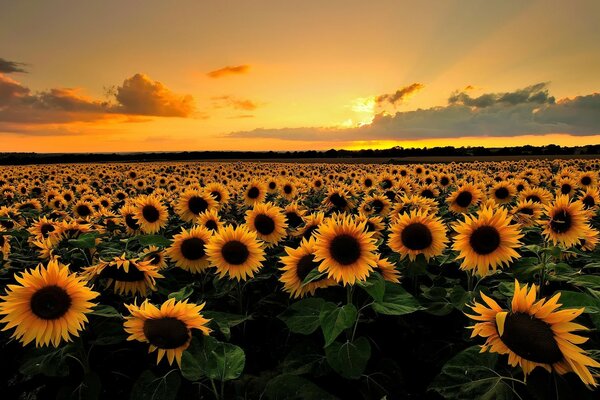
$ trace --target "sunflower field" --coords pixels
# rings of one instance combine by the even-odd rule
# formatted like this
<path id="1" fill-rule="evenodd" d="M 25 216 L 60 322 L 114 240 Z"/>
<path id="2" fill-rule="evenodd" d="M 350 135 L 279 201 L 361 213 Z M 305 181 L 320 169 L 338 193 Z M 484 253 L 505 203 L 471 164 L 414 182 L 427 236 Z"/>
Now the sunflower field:
<path id="1" fill-rule="evenodd" d="M 237 162 L 180 162 L 23 166 L 0 168 L 0 399 L 599 399 L 600 359 L 600 220 L 599 161 L 569 159 L 412 165 L 320 164 Z"/>

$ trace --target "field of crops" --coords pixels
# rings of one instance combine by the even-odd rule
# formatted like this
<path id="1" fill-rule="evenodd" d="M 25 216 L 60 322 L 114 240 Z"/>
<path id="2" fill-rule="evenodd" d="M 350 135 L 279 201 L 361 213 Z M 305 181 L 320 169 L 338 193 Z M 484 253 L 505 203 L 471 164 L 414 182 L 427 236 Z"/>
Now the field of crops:
<path id="1" fill-rule="evenodd" d="M 600 364 L 600 222 L 599 161 L 570 159 L 410 165 L 227 163 L 94 164 L 4 167 L 0 169 L 0 380 L 1 398 L 42 399 L 64 398 L 89 399 L 375 399 L 418 398 L 441 399 L 597 399 Z"/>

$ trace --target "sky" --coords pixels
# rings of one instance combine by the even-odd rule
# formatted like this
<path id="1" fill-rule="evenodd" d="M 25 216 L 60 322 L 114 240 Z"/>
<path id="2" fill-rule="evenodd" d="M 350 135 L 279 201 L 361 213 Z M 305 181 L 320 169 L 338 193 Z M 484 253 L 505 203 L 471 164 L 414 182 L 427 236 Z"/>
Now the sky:
<path id="1" fill-rule="evenodd" d="M 600 31 L 596 20 L 600 10 L 599 1 L 511 1 L 450 0 L 428 1 L 205 1 L 32 1 L 0 1 L 0 151 L 71 152 L 234 150 L 306 150 L 444 146 L 569 145 L 600 144 Z"/>

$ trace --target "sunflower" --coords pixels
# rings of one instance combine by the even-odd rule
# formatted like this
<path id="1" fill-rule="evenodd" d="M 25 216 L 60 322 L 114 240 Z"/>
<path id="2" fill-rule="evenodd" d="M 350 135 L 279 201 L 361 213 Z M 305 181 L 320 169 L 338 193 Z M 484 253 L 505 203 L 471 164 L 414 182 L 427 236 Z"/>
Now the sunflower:
<path id="1" fill-rule="evenodd" d="M 390 212 L 392 204 L 388 197 L 381 195 L 370 195 L 365 197 L 361 206 L 360 210 L 363 214 L 370 215 L 379 215 L 385 217 Z"/>
<path id="2" fill-rule="evenodd" d="M 188 189 L 180 197 L 174 209 L 181 219 L 187 222 L 193 222 L 201 213 L 218 208 L 218 203 L 208 192 L 192 189 Z"/>
<path id="3" fill-rule="evenodd" d="M 305 217 L 305 225 L 297 230 L 292 236 L 300 236 L 307 240 L 315 234 L 319 227 L 323 222 L 325 218 L 324 213 L 320 212 L 316 213 L 313 213 Z"/>
<path id="4" fill-rule="evenodd" d="M 514 221 L 523 227 L 527 227 L 536 226 L 541 215 L 543 206 L 539 203 L 534 202 L 530 200 L 519 200 L 515 205 L 510 211 L 510 215 L 511 214 Z"/>
<path id="5" fill-rule="evenodd" d="M 578 178 L 578 183 L 580 187 L 584 188 L 588 187 L 597 185 L 598 178 L 596 173 L 592 171 L 589 171 L 585 172 L 581 172 Z"/>
<path id="6" fill-rule="evenodd" d="M 222 228 L 223 224 L 218 213 L 216 209 L 212 209 L 203 213 L 198 216 L 197 220 L 197 224 L 205 227 L 211 231 L 215 232 Z"/>
<path id="7" fill-rule="evenodd" d="M 530 200 L 537 203 L 546 204 L 550 203 L 552 201 L 553 195 L 547 190 L 543 188 L 539 187 L 531 187 L 522 191 L 519 195 L 519 200 Z"/>
<path id="8" fill-rule="evenodd" d="M 294 202 L 289 204 L 285 207 L 284 214 L 285 212 L 286 221 L 288 225 L 288 229 L 292 230 L 297 228 L 305 222 L 303 218 L 307 211 L 301 208 L 300 208 L 298 204 Z"/>
<path id="9" fill-rule="evenodd" d="M 156 246 L 152 245 L 142 251 L 140 255 L 142 260 L 148 262 L 152 265 L 157 267 L 159 270 L 167 267 L 166 256 L 166 251 L 159 248 Z"/>
<path id="10" fill-rule="evenodd" d="M 173 243 L 167 250 L 167 254 L 175 263 L 178 267 L 195 274 L 203 271 L 208 268 L 210 264 L 206 252 L 206 246 L 212 234 L 210 230 L 203 226 L 196 226 L 188 230 L 184 229 L 178 234 L 173 237 Z"/>
<path id="11" fill-rule="evenodd" d="M 140 226 L 140 230 L 145 233 L 156 233 L 165 226 L 166 226 L 168 218 L 168 212 L 166 208 L 157 197 L 149 195 L 145 195 L 137 198 L 135 202 L 136 208 L 134 216 Z"/>
<path id="12" fill-rule="evenodd" d="M 0 260 L 4 260 L 5 262 L 10 254 L 11 247 L 10 244 L 10 236 L 2 234 L 2 232 L 5 232 L 5 228 L 1 226 L 0 227 Z"/>
<path id="13" fill-rule="evenodd" d="M 488 275 L 491 270 L 495 272 L 497 267 L 510 262 L 519 256 L 515 249 L 520 246 L 519 240 L 522 236 L 518 225 L 511 225 L 511 220 L 505 209 L 499 208 L 495 210 L 490 207 L 484 207 L 478 213 L 477 217 L 465 216 L 465 221 L 454 224 L 453 229 L 457 232 L 452 249 L 459 252 L 457 259 L 462 261 L 460 268 L 464 270 L 474 271 L 482 277 Z"/>
<path id="14" fill-rule="evenodd" d="M 218 183 L 210 183 L 205 186 L 204 190 L 212 196 L 217 203 L 219 208 L 222 208 L 229 200 L 230 196 L 226 186 L 222 184 Z"/>
<path id="15" fill-rule="evenodd" d="M 502 204 L 509 203 L 516 194 L 516 190 L 513 184 L 506 182 L 499 182 L 491 188 L 489 192 L 489 196 L 494 199 L 497 204 Z"/>
<path id="16" fill-rule="evenodd" d="M 35 222 L 32 225 L 28 230 L 33 237 L 38 240 L 47 238 L 53 233 L 57 231 L 57 227 L 54 221 L 49 220 L 45 217 L 40 218 Z"/>
<path id="17" fill-rule="evenodd" d="M 122 206 L 119 212 L 122 219 L 122 223 L 125 227 L 127 234 L 134 236 L 138 234 L 141 230 L 141 226 L 138 222 L 135 217 L 136 211 L 136 207 L 130 204 Z"/>
<path id="18" fill-rule="evenodd" d="M 35 339 L 36 347 L 51 345 L 58 347 L 62 340 L 71 341 L 73 336 L 78 336 L 87 321 L 86 314 L 90 312 L 95 304 L 90 301 L 99 295 L 84 284 L 83 278 L 69 272 L 68 268 L 56 260 L 50 260 L 46 268 L 41 264 L 34 270 L 25 271 L 20 276 L 14 275 L 18 284 L 8 285 L 7 295 L 0 297 L 0 315 L 4 315 L 2 321 L 7 324 L 2 330 L 16 328 L 11 337 L 26 345 Z"/>
<path id="19" fill-rule="evenodd" d="M 482 199 L 483 195 L 479 188 L 471 183 L 465 182 L 454 191 L 446 200 L 450 210 L 456 213 L 467 213 L 470 206 L 477 206 Z"/>
<path id="20" fill-rule="evenodd" d="M 589 210 L 595 213 L 599 209 L 600 205 L 600 194 L 598 188 L 594 187 L 587 187 L 581 196 L 579 200 L 583 205 L 584 209 Z"/>
<path id="21" fill-rule="evenodd" d="M 541 367 L 550 372 L 554 371 L 561 375 L 573 371 L 586 385 L 593 386 L 598 385 L 588 367 L 600 367 L 600 364 L 588 356 L 584 350 L 577 346 L 588 339 L 571 332 L 588 329 L 572 321 L 583 312 L 585 308 L 558 310 L 561 293 L 557 293 L 550 299 L 541 299 L 536 301 L 536 285 L 522 287 L 515 279 L 515 288 L 510 309 L 503 309 L 494 300 L 482 293 L 481 297 L 487 305 L 475 302 L 471 308 L 475 315 L 466 314 L 468 317 L 479 322 L 469 328 L 473 330 L 471 337 L 481 336 L 487 339 L 482 348 L 482 352 L 489 351 L 495 353 L 508 355 L 508 363 L 514 367 L 519 364 L 526 378 L 535 367 Z"/>
<path id="22" fill-rule="evenodd" d="M 327 206 L 332 208 L 337 211 L 347 211 L 353 209 L 354 205 L 350 198 L 349 194 L 346 190 L 339 188 L 332 188 L 328 190 L 327 195 L 323 201 L 323 204 Z"/>
<path id="23" fill-rule="evenodd" d="M 408 257 L 413 262 L 419 254 L 423 254 L 428 261 L 433 256 L 441 255 L 446 246 L 447 241 L 446 234 L 446 229 L 440 219 L 423 211 L 416 211 L 414 210 L 409 213 L 401 214 L 391 227 L 391 233 L 388 240 L 388 246 L 394 251 L 400 254 L 402 258 Z"/>
<path id="24" fill-rule="evenodd" d="M 275 206 L 271 203 L 257 203 L 253 209 L 246 212 L 245 222 L 249 229 L 256 232 L 258 237 L 268 244 L 268 246 L 272 246 L 278 243 L 286 234 L 287 225 L 286 218 L 281 209 Z"/>
<path id="25" fill-rule="evenodd" d="M 200 311 L 204 308 L 205 302 L 199 305 L 188 303 L 187 300 L 177 301 L 172 298 L 165 302 L 158 308 L 146 300 L 139 306 L 132 304 L 126 305 L 131 315 L 125 318 L 124 329 L 130 335 L 127 339 L 128 341 L 135 340 L 150 344 L 149 352 L 157 351 L 157 365 L 165 355 L 171 366 L 175 360 L 181 368 L 182 352 L 187 349 L 192 337 L 191 329 L 197 329 L 207 336 L 211 331 L 207 326 L 210 320 L 203 317 Z"/>
<path id="26" fill-rule="evenodd" d="M 210 261 L 217 269 L 220 279 L 227 275 L 232 279 L 245 280 L 249 277 L 252 278 L 257 271 L 262 267 L 262 263 L 265 259 L 265 253 L 262 245 L 258 240 L 256 232 L 249 230 L 244 224 L 235 228 L 228 226 L 222 229 L 213 235 L 205 248 Z"/>
<path id="27" fill-rule="evenodd" d="M 102 260 L 97 264 L 83 269 L 81 274 L 88 280 L 93 280 L 97 278 L 101 280 L 105 280 L 105 287 L 113 286 L 113 291 L 121 295 L 126 294 L 147 296 L 149 292 L 157 290 L 156 285 L 156 278 L 164 278 L 158 271 L 158 267 L 152 264 L 148 261 L 139 261 L 138 258 L 128 258 L 124 253 L 122 256 L 116 257 L 107 262 Z"/>
<path id="28" fill-rule="evenodd" d="M 348 284 L 353 285 L 357 280 L 364 281 L 376 266 L 377 259 L 375 242 L 372 237 L 373 233 L 366 231 L 364 223 L 357 223 L 349 216 L 338 218 L 330 218 L 320 226 L 316 234 L 315 255 L 315 261 L 320 262 L 319 268 L 320 272 L 326 271 L 329 277 L 346 286 Z"/>
<path id="29" fill-rule="evenodd" d="M 256 181 L 251 181 L 246 187 L 244 194 L 244 201 L 246 205 L 251 206 L 257 203 L 261 203 L 265 200 L 267 192 L 266 186 L 262 182 Z"/>
<path id="30" fill-rule="evenodd" d="M 394 283 L 400 283 L 401 274 L 391 262 L 386 258 L 378 257 L 376 266 L 376 270 L 380 273 L 385 280 Z"/>
<path id="31" fill-rule="evenodd" d="M 281 190 L 281 196 L 287 200 L 290 201 L 294 199 L 297 196 L 298 192 L 298 187 L 296 183 L 294 181 L 290 180 L 285 180 L 280 184 Z"/>
<path id="32" fill-rule="evenodd" d="M 556 194 L 559 195 L 567 195 L 571 198 L 575 193 L 577 186 L 577 181 L 571 178 L 561 178 L 557 185 Z"/>
<path id="33" fill-rule="evenodd" d="M 545 213 L 548 218 L 543 225 L 543 230 L 542 234 L 554 244 L 559 243 L 568 248 L 578 244 L 588 229 L 586 214 L 582 203 L 577 201 L 573 202 L 565 195 L 558 196 L 553 204 L 544 205 Z"/>
<path id="34" fill-rule="evenodd" d="M 386 227 L 383 218 L 380 216 L 367 216 L 363 214 L 359 214 L 356 218 L 357 223 L 365 223 L 365 231 L 373 233 L 372 238 L 377 241 L 381 238 L 382 234 Z"/>
<path id="35" fill-rule="evenodd" d="M 284 291 L 288 292 L 292 298 L 305 297 L 307 294 L 314 295 L 317 289 L 332 286 L 338 284 L 335 280 L 323 277 L 323 278 L 307 283 L 303 285 L 302 283 L 309 273 L 318 268 L 319 264 L 315 259 L 316 242 L 314 238 L 308 240 L 303 239 L 296 250 L 290 247 L 285 247 L 286 256 L 282 256 L 280 260 L 284 265 L 281 269 L 283 272 L 279 280 L 284 284 Z"/>

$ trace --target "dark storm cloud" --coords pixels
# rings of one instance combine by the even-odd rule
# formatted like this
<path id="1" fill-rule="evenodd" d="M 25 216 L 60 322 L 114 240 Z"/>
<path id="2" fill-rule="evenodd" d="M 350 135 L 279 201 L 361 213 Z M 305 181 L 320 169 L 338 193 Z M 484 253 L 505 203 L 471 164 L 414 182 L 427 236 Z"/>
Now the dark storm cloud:
<path id="1" fill-rule="evenodd" d="M 541 83 L 511 92 L 486 94 L 476 97 L 472 97 L 464 91 L 456 92 L 451 95 L 446 106 L 435 107 L 395 113 L 391 115 L 377 114 L 371 124 L 355 128 L 336 128 L 316 127 L 269 129 L 260 128 L 255 130 L 229 133 L 227 137 L 244 138 L 272 138 L 292 140 L 339 141 L 370 140 L 392 140 L 489 136 L 506 137 L 522 135 L 539 135 L 553 133 L 563 133 L 575 135 L 587 135 L 600 134 L 600 93 L 595 93 L 557 101 L 548 93 L 547 84 Z"/>
<path id="2" fill-rule="evenodd" d="M 24 73 L 28 72 L 23 68 L 27 65 L 24 63 L 11 61 L 1 58 L 0 59 L 0 73 Z"/>
<path id="3" fill-rule="evenodd" d="M 382 106 L 386 103 L 390 104 L 394 106 L 398 105 L 408 96 L 424 88 L 424 85 L 420 83 L 414 83 L 410 85 L 397 90 L 393 93 L 387 94 L 383 94 L 375 97 L 375 101 L 377 106 Z"/>

